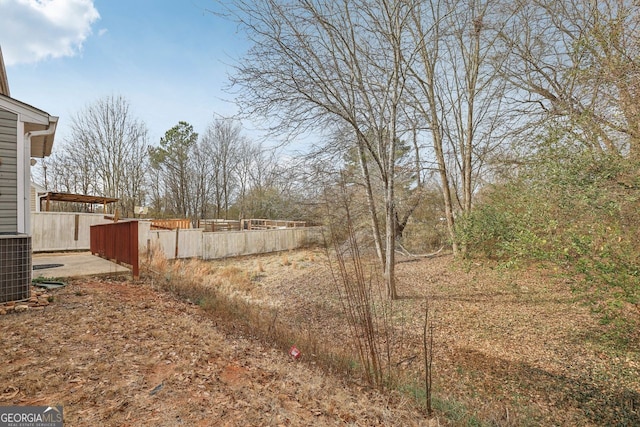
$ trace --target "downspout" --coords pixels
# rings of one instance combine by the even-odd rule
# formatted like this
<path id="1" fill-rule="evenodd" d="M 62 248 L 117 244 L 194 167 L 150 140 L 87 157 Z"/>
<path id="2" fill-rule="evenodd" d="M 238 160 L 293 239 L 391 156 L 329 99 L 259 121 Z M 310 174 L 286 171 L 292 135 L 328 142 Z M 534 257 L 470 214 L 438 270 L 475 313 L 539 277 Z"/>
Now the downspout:
<path id="1" fill-rule="evenodd" d="M 18 227 L 22 229 L 25 234 L 31 235 L 30 220 L 30 211 L 31 204 L 30 192 L 26 185 L 31 182 L 31 177 L 30 166 L 26 166 L 22 179 L 18 181 L 18 194 L 22 196 L 22 203 L 19 203 L 18 209 L 19 209 Z M 31 139 L 34 137 L 45 137 L 54 135 L 57 127 L 58 117 L 52 116 L 48 116 L 49 124 L 47 128 L 42 130 L 28 132 L 24 134 L 23 158 L 21 163 L 23 166 L 30 165 L 29 161 L 32 156 L 31 149 Z M 44 142 L 43 147 L 42 158 L 45 158 L 46 142 Z M 20 224 L 20 218 L 22 218 L 22 224 Z"/>

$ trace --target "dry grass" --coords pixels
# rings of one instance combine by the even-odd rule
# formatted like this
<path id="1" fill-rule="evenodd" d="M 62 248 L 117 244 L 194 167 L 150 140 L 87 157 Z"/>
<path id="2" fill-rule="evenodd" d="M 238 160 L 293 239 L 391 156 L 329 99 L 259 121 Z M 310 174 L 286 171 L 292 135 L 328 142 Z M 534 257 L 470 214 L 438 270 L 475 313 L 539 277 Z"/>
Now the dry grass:
<path id="1" fill-rule="evenodd" d="M 640 423 L 638 408 L 640 404 L 640 357 L 634 348 L 612 348 L 600 338 L 605 329 L 587 307 L 572 294 L 569 285 L 551 272 L 528 267 L 511 273 L 491 265 L 455 265 L 449 256 L 423 260 L 406 260 L 397 265 L 400 300 L 391 304 L 391 364 L 395 370 L 392 380 L 395 387 L 423 402 L 425 398 L 422 355 L 422 340 L 425 298 L 429 301 L 434 324 L 433 405 L 440 423 L 455 425 L 611 425 Z M 340 299 L 321 250 L 286 254 L 289 264 L 283 263 L 283 254 L 212 262 L 217 269 L 230 265 L 245 271 L 254 271 L 256 262 L 261 263 L 259 289 L 244 306 L 230 304 L 251 332 L 283 349 L 294 343 L 302 350 L 306 360 L 351 375 L 358 374 L 358 362 Z"/>
<path id="2" fill-rule="evenodd" d="M 150 260 L 146 278 L 152 286 L 117 283 L 95 285 L 76 284 L 55 295 L 55 303 L 44 312 L 0 316 L 0 326 L 3 339 L 0 403 L 45 404 L 63 403 L 75 425 L 176 425 L 152 420 L 163 412 L 191 426 L 224 416 L 241 423 L 240 413 L 245 413 L 248 425 L 309 424 L 400 425 L 429 424 L 425 418 L 411 409 L 414 401 L 425 401 L 422 358 L 425 300 L 429 300 L 430 316 L 434 323 L 433 396 L 434 417 L 429 425 L 484 425 L 507 426 L 534 425 L 640 425 L 640 358 L 637 347 L 613 348 L 601 338 L 606 328 L 570 290 L 572 285 L 549 271 L 528 267 L 512 273 L 489 265 L 457 265 L 449 256 L 420 260 L 403 260 L 397 266 L 399 300 L 391 303 L 391 362 L 396 370 L 394 385 L 402 394 L 391 393 L 385 402 L 345 386 L 331 387 L 336 377 L 325 378 L 313 371 L 314 365 L 345 375 L 358 375 L 358 366 L 341 303 L 322 251 L 309 250 L 286 253 L 290 265 L 283 265 L 283 253 L 211 262 L 189 261 L 170 262 L 155 257 Z M 302 363 L 295 363 L 285 354 L 293 343 L 303 352 Z M 161 382 L 165 388 L 156 395 L 171 399 L 152 398 L 148 393 Z M 210 334 L 221 326 L 227 336 Z M 194 304 L 174 300 L 173 293 Z M 45 340 L 41 325 L 48 325 Z M 258 343 L 241 337 L 258 337 Z"/>
<path id="3" fill-rule="evenodd" d="M 146 285 L 100 280 L 76 281 L 55 293 L 56 303 L 44 309 L 0 316 L 0 332 L 3 344 L 0 349 L 0 405 L 63 405 L 66 426 L 153 426 L 340 425 L 347 419 L 357 425 L 390 425 L 396 422 L 408 425 L 426 425 L 424 421 L 381 394 L 348 385 L 335 376 L 321 375 L 310 366 L 292 361 L 286 353 L 237 334 L 223 335 L 211 317 L 196 305 L 187 303 L 166 292 L 159 292 Z"/>
<path id="4" fill-rule="evenodd" d="M 250 258 L 245 258 L 245 262 L 239 266 L 234 259 L 217 262 L 205 262 L 194 260 L 169 262 L 160 256 L 150 262 L 147 272 L 152 283 L 157 288 L 169 291 L 201 306 L 233 330 L 241 330 L 250 335 L 277 346 L 284 351 L 294 344 L 305 348 L 305 358 L 328 370 L 338 370 L 351 374 L 355 372 L 356 364 L 349 345 L 335 346 L 331 337 L 319 336 L 311 329 L 303 328 L 287 313 L 287 318 L 282 319 L 282 313 L 286 311 L 287 301 L 281 300 L 266 301 L 262 283 L 251 280 Z M 268 276 L 268 272 L 285 268 L 289 273 L 300 269 L 296 261 L 290 261 L 289 254 L 271 255 L 269 262 L 257 261 L 261 268 L 261 277 Z"/>

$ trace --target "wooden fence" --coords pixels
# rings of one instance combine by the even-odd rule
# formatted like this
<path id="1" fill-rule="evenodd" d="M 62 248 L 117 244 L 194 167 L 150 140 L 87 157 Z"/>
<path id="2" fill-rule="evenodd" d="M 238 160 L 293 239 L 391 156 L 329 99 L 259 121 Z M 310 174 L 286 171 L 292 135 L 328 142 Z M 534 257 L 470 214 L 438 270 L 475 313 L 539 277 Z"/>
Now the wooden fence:
<path id="1" fill-rule="evenodd" d="M 162 229 L 167 230 L 184 229 L 188 229 L 192 228 L 192 222 L 188 219 L 155 219 L 151 221 L 152 229 Z"/>
<path id="2" fill-rule="evenodd" d="M 141 222 L 140 237 L 141 244 L 147 247 L 147 252 L 151 254 L 156 251 L 162 252 L 167 259 L 189 258 L 214 259 L 237 256 L 290 250 L 322 242 L 322 227 L 303 227 L 282 229 L 222 232 L 218 233 L 204 232 L 202 228 L 186 230 L 151 230 L 149 223 Z"/>
<path id="3" fill-rule="evenodd" d="M 281 229 L 260 230 L 220 233 L 202 233 L 202 259 L 215 259 L 238 256 L 267 253 L 291 250 L 310 245 L 320 244 L 322 235 L 320 227 L 301 227 Z"/>
<path id="4" fill-rule="evenodd" d="M 256 219 L 246 219 L 242 221 L 242 229 L 247 230 L 264 230 L 277 229 L 294 228 L 305 227 L 307 226 L 305 221 L 296 221 L 278 220 Z"/>
<path id="5" fill-rule="evenodd" d="M 201 228 L 206 232 L 238 231 L 243 230 L 265 230 L 306 227 L 307 223 L 303 221 L 274 220 L 262 219 L 249 219 L 237 220 L 215 219 L 202 219 L 197 222 L 197 228 Z M 152 229 L 157 230 L 191 229 L 192 222 L 188 219 L 155 219 L 151 221 Z"/>
<path id="6" fill-rule="evenodd" d="M 206 232 L 238 231 L 241 230 L 242 225 L 241 221 L 235 220 L 205 219 L 207 220 L 198 220 L 198 228 L 202 228 Z"/>
<path id="7" fill-rule="evenodd" d="M 116 223 L 91 225 L 90 230 L 90 250 L 92 254 L 120 263 L 129 264 L 132 268 L 133 277 L 136 281 L 139 277 L 139 259 L 138 248 L 139 244 L 138 225 L 138 221 L 125 221 Z"/>
<path id="8" fill-rule="evenodd" d="M 104 214 L 77 213 L 59 212 L 31 212 L 31 219 L 32 243 L 34 252 L 71 251 L 85 250 L 90 250 L 90 226 L 95 224 L 112 223 L 112 220 L 105 219 Z"/>

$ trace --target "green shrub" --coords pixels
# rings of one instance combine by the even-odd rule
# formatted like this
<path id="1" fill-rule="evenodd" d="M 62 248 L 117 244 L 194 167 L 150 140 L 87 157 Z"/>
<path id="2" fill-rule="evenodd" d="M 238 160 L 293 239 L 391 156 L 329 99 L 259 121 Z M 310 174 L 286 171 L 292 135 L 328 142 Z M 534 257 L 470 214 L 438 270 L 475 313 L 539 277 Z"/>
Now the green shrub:
<path id="1" fill-rule="evenodd" d="M 639 319 L 640 279 L 640 164 L 623 158 L 555 148 L 539 151 L 526 168 L 522 168 L 511 181 L 485 189 L 478 204 L 470 214 L 458 220 L 457 233 L 459 241 L 466 245 L 468 256 L 493 258 L 512 265 L 522 261 L 551 261 L 562 267 L 568 274 L 577 275 L 582 279 L 576 289 L 586 296 L 607 323 L 628 330 L 627 337 L 631 338 Z"/>

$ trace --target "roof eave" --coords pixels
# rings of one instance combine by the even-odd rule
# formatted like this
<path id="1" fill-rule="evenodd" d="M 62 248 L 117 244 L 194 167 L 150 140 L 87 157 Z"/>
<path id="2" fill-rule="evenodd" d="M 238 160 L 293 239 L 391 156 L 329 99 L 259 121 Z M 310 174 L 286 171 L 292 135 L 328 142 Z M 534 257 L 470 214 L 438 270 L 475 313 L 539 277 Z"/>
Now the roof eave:
<path id="1" fill-rule="evenodd" d="M 24 128 L 25 134 L 30 140 L 31 150 L 31 156 L 41 158 L 49 156 L 52 150 L 57 124 L 59 118 L 30 105 L 0 93 L 0 107 L 13 112 L 20 116 L 20 121 L 25 124 Z"/>
<path id="2" fill-rule="evenodd" d="M 55 132 L 57 127 L 58 117 L 53 116 L 49 116 L 49 124 L 45 129 L 38 131 L 33 131 L 28 133 L 31 146 L 31 157 L 45 158 L 51 155 L 53 145 L 55 137 Z"/>
<path id="3" fill-rule="evenodd" d="M 7 75 L 2 53 L 1 46 L 0 49 L 0 94 L 8 96 L 10 96 L 10 92 L 9 87 Z"/>

